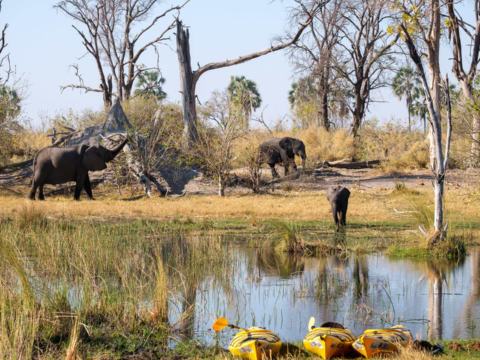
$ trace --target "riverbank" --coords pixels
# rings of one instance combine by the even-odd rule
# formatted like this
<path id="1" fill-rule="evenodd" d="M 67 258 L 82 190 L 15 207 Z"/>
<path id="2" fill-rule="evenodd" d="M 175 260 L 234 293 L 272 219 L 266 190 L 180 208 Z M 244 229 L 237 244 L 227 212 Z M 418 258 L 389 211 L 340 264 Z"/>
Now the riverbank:
<path id="1" fill-rule="evenodd" d="M 381 285 L 386 297 L 377 305 L 368 305 L 378 311 L 376 322 L 397 321 L 388 299 L 415 286 L 421 273 L 436 281 L 464 263 L 447 250 L 428 249 L 424 238 L 417 229 L 419 221 L 412 211 L 425 211 L 432 206 L 430 192 L 400 187 L 395 190 L 366 191 L 353 188 L 345 232 L 335 233 L 324 191 L 280 190 L 261 195 L 237 194 L 223 198 L 208 196 L 172 198 L 118 197 L 99 192 L 96 201 L 74 202 L 70 197 L 58 196 L 43 202 L 31 202 L 18 195 L 1 195 L 0 200 L 0 321 L 2 328 L 9 329 L 7 337 L 0 337 L 0 351 L 22 357 L 110 358 L 153 359 L 171 356 L 174 360 L 188 357 L 225 359 L 225 354 L 214 354 L 215 349 L 205 349 L 203 339 L 197 339 L 198 315 L 206 300 L 221 289 L 223 296 L 241 295 L 239 299 L 229 299 L 229 306 L 240 309 L 245 294 L 236 288 L 240 269 L 247 273 L 241 283 L 264 288 L 263 281 L 273 274 L 275 282 L 271 291 L 262 295 L 263 301 L 283 295 L 288 303 L 315 297 L 320 303 L 336 304 L 348 292 L 357 298 L 342 305 L 352 310 L 349 316 L 372 318 L 368 311 L 355 303 L 365 295 L 362 307 L 377 296 Z M 448 245 L 463 244 L 466 252 L 477 243 L 480 221 L 478 216 L 477 195 L 473 190 L 454 189 L 447 194 L 447 218 L 450 222 Z M 410 262 L 400 268 L 418 268 L 418 273 L 401 289 L 389 285 L 390 278 L 399 268 L 383 269 L 374 277 L 362 257 L 373 253 L 372 264 L 379 263 L 378 251 L 391 256 L 423 259 L 425 270 Z M 283 241 L 295 241 L 311 245 L 299 254 L 288 254 L 276 246 Z M 204 330 L 209 327 L 213 313 L 200 324 Z M 283 318 L 282 308 L 268 317 Z M 196 345 L 182 343 L 187 338 L 194 338 Z M 221 305 L 211 305 L 211 311 L 220 311 Z M 295 279 L 300 283 L 288 284 L 287 279 Z M 238 258 L 239 251 L 250 255 Z M 308 270 L 311 278 L 303 275 Z"/>

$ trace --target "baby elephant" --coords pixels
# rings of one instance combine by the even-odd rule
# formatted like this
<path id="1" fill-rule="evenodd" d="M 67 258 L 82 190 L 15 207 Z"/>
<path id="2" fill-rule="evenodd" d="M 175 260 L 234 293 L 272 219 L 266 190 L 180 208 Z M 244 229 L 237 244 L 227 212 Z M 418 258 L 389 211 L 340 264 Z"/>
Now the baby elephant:
<path id="1" fill-rule="evenodd" d="M 337 228 L 346 224 L 346 216 L 348 205 L 348 200 L 350 195 L 350 191 L 346 188 L 341 186 L 333 186 L 328 189 L 326 194 L 327 198 L 331 205 L 334 221 Z"/>

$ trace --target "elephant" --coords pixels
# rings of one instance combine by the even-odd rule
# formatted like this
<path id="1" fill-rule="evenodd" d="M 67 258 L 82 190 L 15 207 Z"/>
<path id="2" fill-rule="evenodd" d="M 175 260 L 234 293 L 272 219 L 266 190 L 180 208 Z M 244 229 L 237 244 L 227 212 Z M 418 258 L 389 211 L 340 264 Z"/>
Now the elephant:
<path id="1" fill-rule="evenodd" d="M 300 140 L 291 137 L 277 138 L 273 137 L 266 140 L 260 146 L 261 150 L 264 155 L 266 163 L 270 166 L 272 173 L 272 177 L 276 178 L 280 176 L 275 169 L 275 164 L 283 163 L 285 170 L 285 175 L 288 175 L 290 165 L 295 171 L 297 168 L 294 159 L 296 155 L 302 158 L 302 169 L 305 169 L 306 152 L 304 143 Z"/>
<path id="2" fill-rule="evenodd" d="M 79 199 L 83 187 L 84 187 L 89 200 L 94 200 L 93 197 L 88 171 L 99 171 L 107 168 L 106 164 L 114 159 L 127 143 L 129 139 L 127 138 L 113 150 L 109 150 L 100 145 L 92 146 L 79 144 L 74 146 L 66 147 L 51 146 L 40 150 L 34 157 L 33 166 L 33 177 L 32 188 L 27 198 L 35 200 L 36 191 L 39 187 L 39 200 L 44 200 L 43 188 L 45 184 L 55 185 L 75 181 L 76 185 L 74 196 L 75 201 Z"/>
<path id="3" fill-rule="evenodd" d="M 337 228 L 341 227 L 346 225 L 346 215 L 347 211 L 350 192 L 347 188 L 340 186 L 333 186 L 328 189 L 326 194 L 327 198 L 331 205 L 334 221 Z"/>

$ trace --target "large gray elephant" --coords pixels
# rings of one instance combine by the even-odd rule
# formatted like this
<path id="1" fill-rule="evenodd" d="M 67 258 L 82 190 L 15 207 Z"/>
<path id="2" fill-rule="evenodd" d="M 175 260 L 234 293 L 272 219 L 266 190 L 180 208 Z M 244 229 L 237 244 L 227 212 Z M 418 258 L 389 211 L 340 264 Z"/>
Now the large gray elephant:
<path id="1" fill-rule="evenodd" d="M 306 152 L 304 143 L 300 140 L 289 137 L 285 137 L 283 138 L 270 138 L 264 141 L 261 145 L 261 149 L 265 157 L 265 162 L 270 166 L 273 178 L 279 177 L 279 176 L 275 169 L 275 164 L 283 163 L 285 170 L 285 175 L 288 175 L 290 165 L 294 170 L 298 170 L 295 163 L 295 155 L 296 155 L 302 158 L 302 169 L 305 169 Z"/>
<path id="2" fill-rule="evenodd" d="M 78 200 L 83 186 L 89 199 L 93 201 L 93 198 L 88 171 L 99 171 L 107 168 L 106 163 L 112 161 L 127 143 L 129 138 L 127 138 L 113 150 L 109 150 L 99 145 L 94 146 L 82 145 L 77 145 L 69 147 L 63 147 L 53 146 L 42 149 L 35 155 L 33 165 L 33 183 L 28 198 L 35 201 L 36 190 L 39 188 L 39 200 L 44 200 L 43 188 L 45 184 L 55 185 L 75 181 L 76 185 L 74 196 L 74 200 Z"/>
<path id="3" fill-rule="evenodd" d="M 330 202 L 332 210 L 334 221 L 337 228 L 346 224 L 346 215 L 348 207 L 348 203 L 350 192 L 347 188 L 340 186 L 333 186 L 328 188 L 326 193 L 328 201 Z"/>

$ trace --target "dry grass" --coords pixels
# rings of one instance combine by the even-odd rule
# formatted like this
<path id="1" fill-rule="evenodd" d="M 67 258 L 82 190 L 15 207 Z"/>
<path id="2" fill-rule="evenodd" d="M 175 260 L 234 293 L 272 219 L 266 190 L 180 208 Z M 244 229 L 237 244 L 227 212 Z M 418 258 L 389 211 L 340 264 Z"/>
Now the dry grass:
<path id="1" fill-rule="evenodd" d="M 358 141 L 349 136 L 347 130 L 333 130 L 329 132 L 322 128 L 312 127 L 305 129 L 293 129 L 281 131 L 273 131 L 273 134 L 263 129 L 252 130 L 246 137 L 238 141 L 234 152 L 239 153 L 249 146 L 259 144 L 271 137 L 283 137 L 287 136 L 300 139 L 305 143 L 309 166 L 325 161 L 333 161 L 343 159 L 350 159 L 359 161 L 370 160 L 388 160 L 382 166 L 383 171 L 389 173 L 397 173 L 401 170 L 426 168 L 429 160 L 428 151 L 428 143 L 425 135 L 421 132 L 409 132 L 402 126 L 393 122 L 388 122 L 379 126 L 378 122 L 373 121 L 366 124 L 361 130 L 360 137 Z M 297 159 L 297 163 L 301 163 L 301 159 Z"/>
<path id="2" fill-rule="evenodd" d="M 253 217 L 258 220 L 269 219 L 280 219 L 286 221 L 331 221 L 330 207 L 326 198 L 325 191 L 313 191 L 298 189 L 287 191 L 278 190 L 273 193 L 254 195 L 250 191 L 221 198 L 217 196 L 189 196 L 177 198 L 149 198 L 145 197 L 135 198 L 128 196 L 120 197 L 116 192 L 101 192 L 98 188 L 95 192 L 96 201 L 85 201 L 75 202 L 70 195 L 50 197 L 46 201 L 33 203 L 23 197 L 10 195 L 6 192 L 0 195 L 1 217 L 20 219 L 26 223 L 31 221 L 42 222 L 49 218 L 62 219 L 86 219 L 103 221 L 120 220 L 128 220 L 142 218 L 160 220 L 171 220 L 180 217 L 198 221 L 200 219 L 249 219 Z M 427 208 L 433 207 L 433 190 L 414 190 L 416 191 L 372 190 L 368 191 L 351 188 L 352 194 L 350 198 L 347 220 L 368 224 L 374 222 L 391 221 L 401 223 L 407 221 L 418 223 L 412 214 L 397 214 L 394 209 L 401 211 L 413 211 L 412 195 Z M 469 220 L 474 222 L 480 215 L 480 206 L 476 195 L 471 190 L 449 189 L 446 193 L 446 219 L 462 222 Z M 22 192 L 27 193 L 26 187 Z"/>

